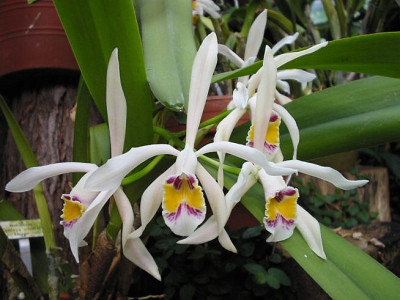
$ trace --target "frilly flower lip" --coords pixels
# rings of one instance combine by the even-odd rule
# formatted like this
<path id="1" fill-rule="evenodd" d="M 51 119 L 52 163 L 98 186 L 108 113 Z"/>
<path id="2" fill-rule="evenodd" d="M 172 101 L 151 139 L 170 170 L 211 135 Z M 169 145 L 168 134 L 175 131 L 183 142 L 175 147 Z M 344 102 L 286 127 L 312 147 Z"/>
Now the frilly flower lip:
<path id="1" fill-rule="evenodd" d="M 281 118 L 276 112 L 272 111 L 269 122 L 265 138 L 264 145 L 264 151 L 269 159 L 276 153 L 279 148 L 280 137 L 279 132 L 279 127 L 281 123 Z M 254 125 L 251 125 L 247 138 L 247 145 L 254 148 Z"/>
<path id="2" fill-rule="evenodd" d="M 288 186 L 272 195 L 268 196 L 266 200 L 266 206 L 265 213 L 264 224 L 266 228 L 272 235 L 268 239 L 268 241 L 280 241 L 286 239 L 292 235 L 295 225 L 297 215 L 297 211 L 296 207 L 299 194 L 297 189 L 292 187 Z"/>
<path id="3" fill-rule="evenodd" d="M 63 194 L 60 198 L 64 200 L 64 204 L 63 209 L 62 208 L 63 213 L 60 218 L 64 219 L 59 223 L 62 225 L 66 227 L 71 228 L 80 218 L 83 215 L 87 208 L 87 206 L 80 201 L 78 197 L 65 194 Z"/>
<path id="4" fill-rule="evenodd" d="M 205 220 L 206 210 L 205 200 L 203 196 L 202 188 L 198 184 L 198 179 L 192 174 L 181 173 L 182 174 L 169 177 L 164 184 L 164 192 L 162 204 L 163 212 L 163 217 L 166 223 L 176 235 L 186 236 L 193 232 L 197 227 L 201 223 Z"/>

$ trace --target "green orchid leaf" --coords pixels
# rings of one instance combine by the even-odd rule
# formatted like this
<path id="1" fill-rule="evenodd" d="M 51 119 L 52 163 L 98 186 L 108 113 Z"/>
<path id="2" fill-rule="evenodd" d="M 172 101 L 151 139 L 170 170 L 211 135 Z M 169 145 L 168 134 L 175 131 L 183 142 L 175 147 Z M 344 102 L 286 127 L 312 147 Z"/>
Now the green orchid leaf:
<path id="1" fill-rule="evenodd" d="M 295 119 L 301 131 L 298 155 L 299 159 L 311 159 L 323 156 L 400 140 L 400 121 L 398 117 L 400 113 L 400 79 L 380 77 L 371 77 L 334 87 L 299 98 L 285 106 Z M 291 157 L 292 149 L 289 133 L 282 127 L 281 144 L 285 157 Z"/>
<path id="2" fill-rule="evenodd" d="M 400 120 L 398 116 L 400 112 L 400 79 L 380 77 L 372 77 L 333 87 L 299 98 L 284 106 L 295 119 L 300 131 L 300 141 L 298 149 L 298 159 L 309 160 L 329 155 L 400 140 Z M 292 157 L 293 149 L 290 137 L 283 123 L 281 128 L 280 145 L 285 158 Z M 244 144 L 250 124 L 244 124 L 235 129 L 230 141 Z M 227 158 L 234 161 L 232 157 Z"/>
<path id="3" fill-rule="evenodd" d="M 282 66 L 280 69 L 290 69 L 294 68 L 303 69 L 312 69 L 337 70 L 370 74 L 398 78 L 400 78 L 400 56 L 397 54 L 400 53 L 400 32 L 392 32 L 390 33 L 379 33 L 361 36 L 352 37 L 329 42 L 327 46 L 315 52 L 305 56 L 300 57 Z M 262 67 L 262 60 L 247 67 L 232 71 L 218 74 L 213 76 L 213 83 L 231 79 L 246 75 L 254 74 L 258 69 Z"/>
<path id="4" fill-rule="evenodd" d="M 110 137 L 109 130 L 107 124 L 104 123 L 97 125 L 90 128 L 90 162 L 99 165 L 99 166 L 105 163 L 111 155 L 110 144 Z"/>
<path id="5" fill-rule="evenodd" d="M 94 1 L 69 0 L 71 1 L 55 0 L 55 5 L 83 76 L 94 101 L 105 120 L 107 119 L 105 98 L 106 74 L 108 63 L 112 50 L 117 47 L 118 49 L 122 85 L 127 102 L 127 128 L 136 128 L 141 130 L 133 130 L 126 136 L 125 149 L 140 145 L 147 144 L 152 141 L 152 117 L 153 101 L 147 82 L 140 34 L 132 1 L 126 0 L 113 2 L 104 0 Z"/>
<path id="6" fill-rule="evenodd" d="M 321 225 L 322 238 L 327 260 L 324 260 L 317 256 L 308 246 L 298 231 L 296 230 L 290 239 L 280 243 L 301 266 L 333 299 L 396 299 L 400 294 L 400 279 L 385 268 L 372 258 L 336 234 L 331 230 Z M 265 203 L 263 190 L 261 184 L 255 184 L 245 195 L 240 201 L 262 224 L 265 210 Z M 227 173 L 225 174 L 225 187 L 229 189 L 237 180 L 237 176 Z M 202 162 L 207 169 L 212 175 L 216 176 L 217 172 L 217 167 L 206 162 Z"/>
<path id="7" fill-rule="evenodd" d="M 182 111 L 187 105 L 192 65 L 196 51 L 193 33 L 192 24 L 191 2 L 184 0 L 167 0 L 163 1 L 155 0 L 142 0 L 140 3 L 140 15 L 144 54 L 146 66 L 147 75 L 151 89 L 155 96 L 162 104 L 171 109 L 177 111 Z"/>
<path id="8" fill-rule="evenodd" d="M 89 162 L 90 160 L 89 130 L 90 122 L 90 118 L 91 96 L 86 84 L 81 76 L 80 80 L 76 100 L 76 108 L 74 128 L 73 153 L 73 161 L 78 162 Z M 73 181 L 74 186 L 84 174 L 78 173 L 72 173 Z"/>
<path id="9" fill-rule="evenodd" d="M 302 267 L 333 299 L 397 299 L 400 295 L 400 279 L 375 260 L 339 236 L 330 229 L 321 224 L 321 232 L 327 260 L 323 260 L 312 252 L 297 230 L 290 239 L 280 243 Z"/>
<path id="10" fill-rule="evenodd" d="M 14 140 L 21 155 L 23 161 L 26 167 L 28 168 L 37 166 L 38 164 L 37 160 L 28 141 L 25 136 L 21 128 L 7 104 L 3 97 L 0 94 L 0 108 L 2 111 L 11 132 Z M 43 186 L 40 182 L 33 190 L 36 204 L 41 222 L 46 248 L 47 250 L 54 249 L 56 245 L 51 218 L 46 199 L 43 190 Z"/>
<path id="11" fill-rule="evenodd" d="M 306 69 L 310 68 L 315 69 L 337 70 L 385 76 L 389 77 L 400 78 L 400 58 L 398 54 L 400 51 L 400 32 L 392 32 L 388 33 L 380 33 L 351 37 L 329 42 L 327 46 L 309 55 L 303 56 L 288 63 L 281 68 L 286 69 L 297 68 Z"/>

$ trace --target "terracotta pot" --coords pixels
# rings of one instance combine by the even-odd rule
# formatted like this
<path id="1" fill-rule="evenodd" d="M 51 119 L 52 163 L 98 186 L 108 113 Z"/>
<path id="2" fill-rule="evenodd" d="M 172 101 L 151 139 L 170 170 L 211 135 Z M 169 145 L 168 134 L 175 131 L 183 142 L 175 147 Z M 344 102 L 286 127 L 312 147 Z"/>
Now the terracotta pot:
<path id="1" fill-rule="evenodd" d="M 24 70 L 42 68 L 50 68 L 76 70 L 79 69 L 60 21 L 54 6 L 51 0 L 42 0 L 32 4 L 27 4 L 27 0 L 0 0 L 0 76 L 11 73 Z"/>

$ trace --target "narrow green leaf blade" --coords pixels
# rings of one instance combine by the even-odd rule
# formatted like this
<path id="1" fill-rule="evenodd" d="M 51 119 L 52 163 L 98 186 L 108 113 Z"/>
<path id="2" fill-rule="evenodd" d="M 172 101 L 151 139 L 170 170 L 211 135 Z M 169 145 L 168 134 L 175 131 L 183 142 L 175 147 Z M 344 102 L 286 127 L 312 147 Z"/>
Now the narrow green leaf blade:
<path id="1" fill-rule="evenodd" d="M 78 162 L 90 162 L 89 130 L 90 122 L 90 112 L 91 96 L 86 84 L 81 76 L 80 80 L 76 100 L 76 108 L 74 128 L 73 151 L 73 161 Z M 73 180 L 73 184 L 76 184 L 83 175 L 80 173 L 72 173 Z"/>
<path id="2" fill-rule="evenodd" d="M 324 247 L 327 257 L 326 261 L 321 259 L 311 251 L 297 230 L 294 235 L 287 240 L 280 243 L 316 282 L 334 299 L 396 299 L 400 297 L 400 279 L 372 258 L 336 234 L 331 230 L 321 224 L 321 229 Z"/>
<path id="3" fill-rule="evenodd" d="M 298 231 L 296 230 L 290 239 L 281 242 L 282 245 L 290 254 L 315 281 L 334 299 L 397 299 L 400 295 L 400 279 L 372 258 L 333 232 L 332 230 L 321 225 L 322 238 L 325 252 L 328 260 L 324 260 L 317 256 L 308 246 Z M 264 216 L 265 207 L 265 203 L 263 190 L 260 184 L 256 184 L 242 199 L 241 202 L 261 223 Z M 225 186 L 229 189 L 237 180 L 236 176 L 230 174 L 226 174 L 225 179 Z M 216 167 L 203 163 L 208 171 L 215 176 L 217 172 Z"/>
<path id="4" fill-rule="evenodd" d="M 298 156 L 302 159 L 310 159 L 341 152 L 377 145 L 387 142 L 400 140 L 400 121 L 398 117 L 400 113 L 400 79 L 377 77 L 372 77 L 331 88 L 302 97 L 285 106 L 295 119 L 301 131 Z M 292 152 L 290 137 L 286 130 L 282 127 L 281 144 L 285 157 L 290 157 Z"/>
<path id="5" fill-rule="evenodd" d="M 309 55 L 303 56 L 292 61 L 281 67 L 284 69 L 296 68 L 305 69 L 316 69 L 337 70 L 370 74 L 400 78 L 400 47 L 400 32 L 391 32 L 389 33 L 379 33 L 367 35 L 351 37 L 329 42 L 327 46 Z"/>
<path id="6" fill-rule="evenodd" d="M 306 69 L 339 70 L 343 71 L 363 73 L 398 78 L 400 78 L 400 56 L 397 54 L 400 53 L 400 32 L 392 32 L 388 33 L 381 33 L 352 37 L 329 42 L 327 46 L 315 52 L 305 56 L 300 57 L 280 67 L 280 69 L 293 69 L 291 68 Z M 262 67 L 262 60 L 245 68 L 218 74 L 213 76 L 213 83 L 235 78 L 246 75 L 254 74 L 258 69 Z M 299 48 L 297 51 L 303 50 Z"/>

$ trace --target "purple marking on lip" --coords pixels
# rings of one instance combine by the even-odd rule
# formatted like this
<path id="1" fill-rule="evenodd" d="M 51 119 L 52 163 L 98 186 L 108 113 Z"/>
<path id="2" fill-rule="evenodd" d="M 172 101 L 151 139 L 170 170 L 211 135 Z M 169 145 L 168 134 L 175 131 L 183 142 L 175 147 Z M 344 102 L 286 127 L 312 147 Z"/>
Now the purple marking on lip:
<path id="1" fill-rule="evenodd" d="M 171 222 L 176 222 L 176 221 L 180 216 L 182 213 L 186 212 L 187 215 L 193 216 L 197 218 L 201 217 L 203 213 L 202 210 L 197 209 L 190 206 L 186 203 L 185 202 L 181 204 L 180 204 L 176 212 L 173 212 L 166 214 L 167 219 Z"/>

